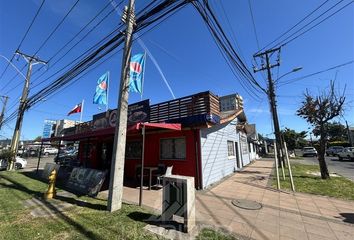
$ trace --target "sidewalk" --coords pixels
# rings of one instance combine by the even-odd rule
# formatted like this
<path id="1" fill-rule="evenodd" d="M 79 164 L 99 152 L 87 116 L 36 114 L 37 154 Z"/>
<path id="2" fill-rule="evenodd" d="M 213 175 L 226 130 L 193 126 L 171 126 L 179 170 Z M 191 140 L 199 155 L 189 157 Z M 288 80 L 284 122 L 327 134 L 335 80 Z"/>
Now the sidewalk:
<path id="1" fill-rule="evenodd" d="M 266 186 L 273 167 L 273 162 L 270 158 L 269 160 L 259 160 L 246 167 L 240 172 L 234 174 L 209 190 L 201 191 L 196 191 L 196 209 L 197 223 L 215 226 L 254 239 L 267 239 L 271 240 L 276 239 L 320 239 L 324 240 L 328 239 L 353 240 L 354 232 L 354 202 L 307 194 L 283 192 L 279 192 Z M 144 191 L 144 197 L 143 202 L 145 206 L 161 211 L 161 190 L 159 191 Z M 230 202 L 235 199 L 246 199 L 256 201 L 262 203 L 263 207 L 259 210 L 247 210 L 236 207 Z M 124 190 L 123 199 L 128 202 L 138 203 L 138 189 L 126 188 Z"/>

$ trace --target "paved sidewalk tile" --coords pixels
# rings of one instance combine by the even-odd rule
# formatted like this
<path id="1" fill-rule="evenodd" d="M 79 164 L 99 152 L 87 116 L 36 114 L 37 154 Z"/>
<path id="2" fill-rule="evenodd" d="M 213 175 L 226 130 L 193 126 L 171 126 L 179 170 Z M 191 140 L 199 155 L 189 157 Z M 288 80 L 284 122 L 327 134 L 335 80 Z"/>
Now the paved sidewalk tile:
<path id="1" fill-rule="evenodd" d="M 241 171 L 234 174 L 210 189 L 196 192 L 196 219 L 199 224 L 213 225 L 246 237 L 269 240 L 277 239 L 281 240 L 286 239 L 312 240 L 313 239 L 354 240 L 354 223 L 348 223 L 349 214 L 354 214 L 354 201 L 347 201 L 315 195 L 299 193 L 280 192 L 268 187 L 268 182 L 273 166 L 273 160 L 267 159 L 263 159 L 252 163 Z M 143 205 L 161 211 L 161 203 L 162 191 L 150 191 L 144 190 Z M 263 205 L 263 208 L 256 210 L 248 210 L 236 207 L 230 202 L 234 199 L 246 199 L 259 202 Z M 139 189 L 134 189 L 124 188 L 123 200 L 137 203 L 137 199 Z"/>

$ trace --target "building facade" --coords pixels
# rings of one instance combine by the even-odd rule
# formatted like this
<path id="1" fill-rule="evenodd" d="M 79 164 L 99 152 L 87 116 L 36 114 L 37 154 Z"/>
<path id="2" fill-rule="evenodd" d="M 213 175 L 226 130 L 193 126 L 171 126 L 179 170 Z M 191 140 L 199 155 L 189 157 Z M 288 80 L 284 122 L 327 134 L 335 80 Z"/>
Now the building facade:
<path id="1" fill-rule="evenodd" d="M 172 174 L 191 176 L 195 178 L 196 189 L 202 189 L 206 188 L 250 163 L 251 159 L 248 150 L 247 134 L 242 130 L 238 130 L 239 124 L 244 125 L 246 121 L 243 109 L 238 109 L 221 112 L 219 97 L 209 92 L 203 92 L 197 94 L 152 105 L 147 100 L 134 104 L 129 105 L 128 114 L 128 124 L 125 159 L 125 180 L 130 182 L 136 180 L 142 157 L 142 131 L 137 129 L 138 123 L 150 124 L 145 132 L 144 161 L 144 166 L 155 167 L 163 165 L 164 167 L 173 166 Z M 111 110 L 93 116 L 93 120 L 76 126 L 70 134 L 57 137 L 57 140 L 79 142 L 79 157 L 80 166 L 108 171 L 108 178 L 111 163 L 116 119 L 116 110 Z M 178 130 L 167 128 L 172 124 L 180 126 Z"/>

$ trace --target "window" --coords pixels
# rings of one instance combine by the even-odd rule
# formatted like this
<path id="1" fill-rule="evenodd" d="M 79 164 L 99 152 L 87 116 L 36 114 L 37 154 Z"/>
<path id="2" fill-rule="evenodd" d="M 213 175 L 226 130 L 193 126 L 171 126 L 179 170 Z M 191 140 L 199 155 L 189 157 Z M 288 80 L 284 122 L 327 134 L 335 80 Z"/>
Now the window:
<path id="1" fill-rule="evenodd" d="M 235 153 L 234 142 L 232 141 L 227 141 L 228 155 L 229 158 L 232 158 L 236 156 Z"/>
<path id="2" fill-rule="evenodd" d="M 173 159 L 176 160 L 184 160 L 186 157 L 186 147 L 185 138 L 170 138 L 166 139 L 160 139 L 160 159 L 165 160 Z"/>
<path id="3" fill-rule="evenodd" d="M 126 150 L 125 157 L 128 159 L 141 159 L 142 153 L 142 142 L 140 141 L 131 141 L 126 143 Z"/>

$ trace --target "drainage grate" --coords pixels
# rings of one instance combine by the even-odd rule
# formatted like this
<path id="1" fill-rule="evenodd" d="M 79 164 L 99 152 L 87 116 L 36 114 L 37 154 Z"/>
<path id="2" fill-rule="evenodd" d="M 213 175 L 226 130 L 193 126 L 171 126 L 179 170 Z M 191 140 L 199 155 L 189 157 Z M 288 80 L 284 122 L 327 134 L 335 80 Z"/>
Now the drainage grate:
<path id="1" fill-rule="evenodd" d="M 252 210 L 257 210 L 262 208 L 262 204 L 255 201 L 253 201 L 245 199 L 236 199 L 231 201 L 233 205 L 243 209 Z"/>

